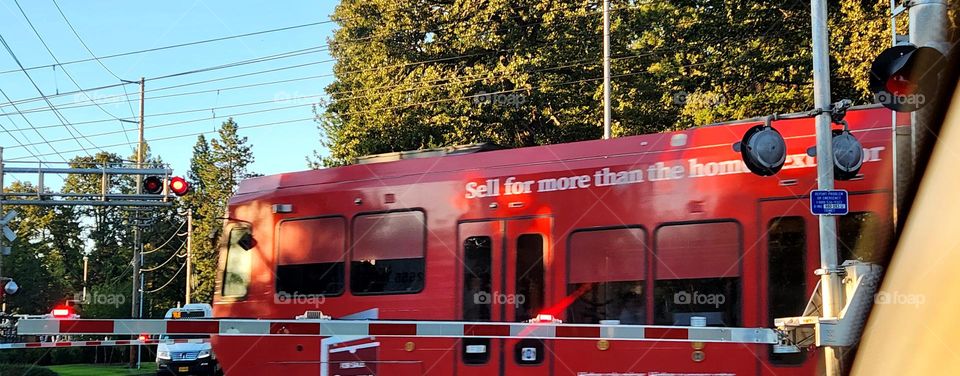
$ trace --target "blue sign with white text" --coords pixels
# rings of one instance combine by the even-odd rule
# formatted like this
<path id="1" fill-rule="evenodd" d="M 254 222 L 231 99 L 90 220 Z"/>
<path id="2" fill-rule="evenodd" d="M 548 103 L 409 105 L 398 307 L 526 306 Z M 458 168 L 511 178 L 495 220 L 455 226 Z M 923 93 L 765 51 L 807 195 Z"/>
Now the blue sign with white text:
<path id="1" fill-rule="evenodd" d="M 845 190 L 815 190 L 810 192 L 810 209 L 812 214 L 817 215 L 847 215 L 849 208 L 848 192 Z"/>

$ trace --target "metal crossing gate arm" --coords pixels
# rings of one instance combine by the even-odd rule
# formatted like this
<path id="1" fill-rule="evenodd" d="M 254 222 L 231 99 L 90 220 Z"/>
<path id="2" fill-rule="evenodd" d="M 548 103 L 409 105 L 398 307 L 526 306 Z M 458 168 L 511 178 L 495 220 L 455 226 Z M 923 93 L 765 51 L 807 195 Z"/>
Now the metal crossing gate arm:
<path id="1" fill-rule="evenodd" d="M 559 340 L 601 340 L 740 343 L 751 344 L 778 344 L 779 340 L 776 330 L 765 328 L 740 328 L 628 325 L 536 323 L 468 322 L 440 321 L 335 320 L 237 320 L 233 319 L 211 320 L 157 320 L 142 319 L 112 320 L 81 319 L 77 320 L 32 319 L 18 321 L 18 335 L 143 335 L 176 334 L 262 336 L 366 336 L 391 337 L 478 338 L 554 339 Z"/>

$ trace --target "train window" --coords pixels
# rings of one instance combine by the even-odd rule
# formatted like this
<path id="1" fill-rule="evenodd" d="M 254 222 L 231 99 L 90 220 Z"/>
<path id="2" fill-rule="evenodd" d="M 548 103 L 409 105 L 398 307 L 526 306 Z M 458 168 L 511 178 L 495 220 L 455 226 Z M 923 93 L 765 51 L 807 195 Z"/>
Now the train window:
<path id="1" fill-rule="evenodd" d="M 618 320 L 623 324 L 646 324 L 646 306 L 644 296 L 644 282 L 646 274 L 646 232 L 640 228 L 618 228 L 574 232 L 570 237 L 568 255 L 569 274 L 568 281 L 568 294 L 577 298 L 569 307 L 567 321 L 573 323 L 597 323 L 601 320 Z"/>
<path id="2" fill-rule="evenodd" d="M 277 272 L 276 279 L 277 297 L 297 295 L 335 295 L 343 292 L 345 253 L 345 220 L 338 217 L 285 221 L 280 224 L 279 232 Z"/>
<path id="3" fill-rule="evenodd" d="M 363 215 L 356 217 L 353 227 L 353 238 L 350 285 L 352 294 L 381 294 L 416 293 L 423 289 L 425 277 L 425 265 L 424 261 L 426 228 L 424 214 L 419 211 L 406 211 Z"/>
<path id="4" fill-rule="evenodd" d="M 740 297 L 741 293 L 740 266 L 741 232 L 739 224 L 735 222 L 701 223 L 669 225 L 660 227 L 655 234 L 656 257 L 654 291 L 654 323 L 660 325 L 689 325 L 693 316 L 704 317 L 708 326 L 739 326 L 741 314 Z"/>
<path id="5" fill-rule="evenodd" d="M 250 233 L 250 230 L 246 228 L 234 228 L 230 231 L 227 246 L 227 253 L 224 268 L 223 284 L 221 294 L 224 297 L 246 297 L 250 279 L 252 255 L 253 250 L 247 250 L 238 243 L 243 236 Z"/>
<path id="6" fill-rule="evenodd" d="M 463 245 L 464 249 L 463 262 L 464 267 L 463 320 L 468 321 L 491 321 L 492 287 L 492 276 L 491 272 L 492 262 L 492 239 L 488 236 L 474 236 L 466 239 Z M 485 364 L 489 362 L 490 354 L 490 338 L 465 338 L 462 342 L 462 359 L 465 364 Z"/>
<path id="7" fill-rule="evenodd" d="M 535 317 L 543 307 L 544 297 L 544 266 L 543 262 L 544 240 L 543 236 L 539 234 L 524 234 L 517 237 L 516 258 L 516 269 L 515 290 L 517 294 L 515 298 L 515 320 L 524 321 Z"/>
<path id="8" fill-rule="evenodd" d="M 464 242 L 464 255 L 463 260 L 464 274 L 463 319 L 467 321 L 489 321 L 491 317 L 491 267 L 492 263 L 491 244 L 491 238 L 487 236 L 476 236 L 467 238 Z"/>
<path id="9" fill-rule="evenodd" d="M 798 316 L 802 314 L 806 303 L 806 278 L 805 255 L 807 251 L 805 222 L 801 216 L 775 218 L 770 221 L 768 227 L 768 302 L 769 306 L 768 315 L 769 324 L 773 328 L 774 318 Z M 771 351 L 769 355 L 770 361 L 776 364 L 802 364 L 806 358 L 806 354 L 802 352 L 793 354 L 778 354 Z"/>
<path id="10" fill-rule="evenodd" d="M 882 262 L 886 256 L 883 236 L 875 235 L 884 233 L 877 227 L 881 225 L 875 213 L 869 212 L 853 212 L 838 218 L 838 242 L 837 247 L 841 263 L 846 260 L 857 260 L 867 262 Z"/>

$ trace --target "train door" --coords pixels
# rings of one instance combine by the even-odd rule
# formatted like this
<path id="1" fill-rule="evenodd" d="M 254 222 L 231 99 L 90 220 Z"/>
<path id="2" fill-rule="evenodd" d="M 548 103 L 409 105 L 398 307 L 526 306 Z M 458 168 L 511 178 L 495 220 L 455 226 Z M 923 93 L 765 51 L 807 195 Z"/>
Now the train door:
<path id="1" fill-rule="evenodd" d="M 548 272 L 553 269 L 553 244 L 550 234 L 551 222 L 549 217 L 532 219 L 507 221 L 505 239 L 506 256 L 504 261 L 506 268 L 505 288 L 506 292 L 505 319 L 509 322 L 521 322 L 534 318 L 548 306 L 546 299 L 552 292 L 547 290 L 553 285 Z M 506 375 L 549 375 L 552 360 L 550 344 L 541 340 L 531 339 L 508 339 L 504 345 Z"/>
<path id="2" fill-rule="evenodd" d="M 760 268 L 764 269 L 761 294 L 766 296 L 765 304 L 761 304 L 761 310 L 766 318 L 765 326 L 773 327 L 775 318 L 780 317 L 800 316 L 818 280 L 813 271 L 819 267 L 819 239 L 817 218 L 810 214 L 809 199 L 791 199 L 789 200 L 765 201 L 760 203 L 759 233 L 763 235 L 759 244 L 765 251 Z M 762 367 L 763 373 L 768 375 L 815 374 L 816 362 L 814 352 L 804 352 L 793 354 L 774 354 L 768 346 L 766 356 L 758 354 L 769 367 Z"/>
<path id="3" fill-rule="evenodd" d="M 761 244 L 764 250 L 764 281 L 766 300 L 764 307 L 767 325 L 772 326 L 775 317 L 800 316 L 819 279 L 814 273 L 820 263 L 818 218 L 810 213 L 809 198 L 760 202 L 760 222 Z M 837 217 L 837 238 L 838 260 L 858 260 L 868 262 L 879 262 L 886 256 L 887 242 L 890 237 L 890 195 L 886 193 L 850 193 L 849 214 Z M 810 374 L 816 371 L 817 363 L 815 352 L 804 352 L 796 354 L 775 354 L 768 352 L 766 359 L 771 368 L 764 368 L 766 374 L 786 375 L 795 374 Z"/>
<path id="4" fill-rule="evenodd" d="M 533 317 L 546 305 L 548 269 L 552 254 L 549 217 L 535 219 L 507 220 L 461 223 L 459 227 L 462 296 L 461 301 L 463 321 L 490 321 L 519 322 Z M 484 338 L 466 338 L 458 344 L 457 375 L 503 375 L 507 374 L 548 375 L 550 364 L 549 350 L 542 341 Z"/>

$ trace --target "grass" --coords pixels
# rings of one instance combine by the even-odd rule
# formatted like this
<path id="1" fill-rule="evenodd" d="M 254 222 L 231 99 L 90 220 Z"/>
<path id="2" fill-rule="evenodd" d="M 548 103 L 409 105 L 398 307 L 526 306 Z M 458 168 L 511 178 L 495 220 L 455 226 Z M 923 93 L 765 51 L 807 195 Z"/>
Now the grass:
<path id="1" fill-rule="evenodd" d="M 143 375 L 154 375 L 156 371 L 156 363 L 141 363 L 141 369 L 138 370 L 129 368 L 125 365 L 101 365 L 83 364 L 63 365 L 49 366 L 47 368 L 62 376 L 120 376 Z"/>

